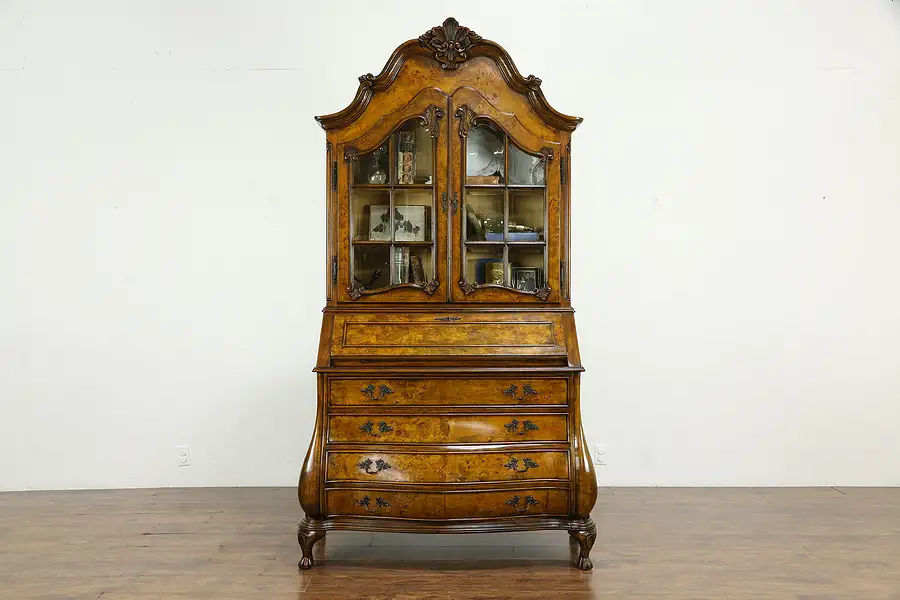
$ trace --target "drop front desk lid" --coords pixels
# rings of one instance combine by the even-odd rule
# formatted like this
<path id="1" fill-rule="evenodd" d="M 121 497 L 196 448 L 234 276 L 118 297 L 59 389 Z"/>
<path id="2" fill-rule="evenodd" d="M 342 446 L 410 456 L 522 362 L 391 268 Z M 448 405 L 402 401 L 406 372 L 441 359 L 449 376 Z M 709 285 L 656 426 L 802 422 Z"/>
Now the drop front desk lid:
<path id="1" fill-rule="evenodd" d="M 572 313 L 559 311 L 520 311 L 438 312 L 411 313 L 385 312 L 325 312 L 324 317 L 318 371 L 325 367 L 382 364 L 389 365 L 416 364 L 435 365 L 443 362 L 453 365 L 476 363 L 487 367 L 512 365 L 580 368 Z"/>

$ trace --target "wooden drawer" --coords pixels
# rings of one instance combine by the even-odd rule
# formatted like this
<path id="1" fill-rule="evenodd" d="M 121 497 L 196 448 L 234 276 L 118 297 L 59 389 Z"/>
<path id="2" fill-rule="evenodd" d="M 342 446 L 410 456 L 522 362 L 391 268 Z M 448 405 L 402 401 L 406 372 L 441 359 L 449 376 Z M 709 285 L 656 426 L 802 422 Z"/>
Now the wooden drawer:
<path id="1" fill-rule="evenodd" d="M 564 451 L 533 451 L 523 450 L 516 452 L 497 452 L 426 454 L 418 453 L 381 451 L 363 452 L 328 452 L 326 479 L 330 481 L 363 481 L 429 483 L 481 482 L 538 479 L 568 479 L 568 453 Z"/>
<path id="2" fill-rule="evenodd" d="M 331 416 L 328 437 L 329 442 L 400 443 L 468 443 L 546 441 L 566 441 L 568 437 L 567 416 L 563 414 L 499 415 L 483 415 L 409 416 L 372 414 L 368 415 L 349 415 Z"/>
<path id="3" fill-rule="evenodd" d="M 421 379 L 331 379 L 329 386 L 329 403 L 336 406 L 372 405 L 385 406 L 432 405 L 565 405 L 567 401 L 567 380 L 563 379 L 520 378 L 474 379 L 433 378 Z"/>
<path id="4" fill-rule="evenodd" d="M 569 511 L 568 491 L 560 489 L 533 489 L 481 492 L 470 491 L 462 492 L 397 492 L 390 490 L 368 489 L 334 489 L 325 491 L 328 516 L 342 515 L 420 519 L 453 519 L 498 517 L 565 516 Z"/>

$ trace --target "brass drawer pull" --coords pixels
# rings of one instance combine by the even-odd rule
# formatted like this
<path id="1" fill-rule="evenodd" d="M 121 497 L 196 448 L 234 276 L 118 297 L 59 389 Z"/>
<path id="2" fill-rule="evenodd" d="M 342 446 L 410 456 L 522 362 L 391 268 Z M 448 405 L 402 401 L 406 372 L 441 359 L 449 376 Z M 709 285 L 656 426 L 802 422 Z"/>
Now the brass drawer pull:
<path id="1" fill-rule="evenodd" d="M 531 505 L 537 505 L 538 503 L 533 497 L 529 495 L 524 498 L 524 503 L 523 508 L 519 508 L 518 503 L 519 503 L 520 497 L 516 495 L 506 502 L 505 504 L 510 505 L 518 512 L 523 513 L 528 511 Z"/>
<path id="2" fill-rule="evenodd" d="M 512 384 L 506 389 L 500 391 L 505 395 L 512 397 L 521 402 L 529 396 L 536 395 L 540 393 L 532 387 L 528 382 L 523 387 L 522 394 L 520 397 L 516 397 L 518 389 L 516 385 Z"/>
<path id="3" fill-rule="evenodd" d="M 365 507 L 366 511 L 370 513 L 376 512 L 383 507 L 389 507 L 392 505 L 381 497 L 377 497 L 375 500 L 376 505 L 374 509 L 370 507 L 370 496 L 365 496 L 361 499 L 357 500 L 357 504 L 361 506 Z"/>
<path id="4" fill-rule="evenodd" d="M 510 433 L 515 433 L 518 435 L 525 435 L 529 431 L 535 431 L 539 429 L 538 426 L 533 423 L 529 420 L 526 420 L 522 423 L 523 427 L 521 431 L 518 431 L 518 427 L 520 423 L 517 419 L 513 419 L 512 421 L 504 426 Z"/>
<path id="5" fill-rule="evenodd" d="M 393 431 L 393 428 L 389 426 L 386 422 L 382 421 L 378 424 L 378 432 L 374 432 L 373 428 L 375 424 L 371 421 L 367 421 L 366 423 L 360 426 L 360 430 L 368 433 L 373 436 L 378 437 L 383 434 L 389 432 Z"/>
<path id="6" fill-rule="evenodd" d="M 508 469 L 512 470 L 519 473 L 523 473 L 527 472 L 531 468 L 538 468 L 539 465 L 529 458 L 525 458 L 523 462 L 525 469 L 518 469 L 518 459 L 512 457 L 504 466 Z"/>
<path id="7" fill-rule="evenodd" d="M 376 467 L 374 471 L 369 469 L 373 463 L 372 459 L 369 458 L 361 462 L 356 465 L 366 473 L 372 475 L 377 474 L 383 470 L 387 470 L 393 468 L 390 464 L 380 458 L 373 462 Z"/>
<path id="8" fill-rule="evenodd" d="M 449 316 L 445 317 L 438 317 L 433 320 L 438 321 L 445 321 L 443 322 L 457 321 L 461 320 L 461 317 L 455 316 Z"/>
<path id="9" fill-rule="evenodd" d="M 360 390 L 363 394 L 367 395 L 369 400 L 374 401 L 384 399 L 385 396 L 394 393 L 392 389 L 388 386 L 382 383 L 378 388 L 379 393 L 380 391 L 380 396 L 376 397 L 375 394 L 376 388 L 374 384 L 369 384 L 368 386 Z"/>

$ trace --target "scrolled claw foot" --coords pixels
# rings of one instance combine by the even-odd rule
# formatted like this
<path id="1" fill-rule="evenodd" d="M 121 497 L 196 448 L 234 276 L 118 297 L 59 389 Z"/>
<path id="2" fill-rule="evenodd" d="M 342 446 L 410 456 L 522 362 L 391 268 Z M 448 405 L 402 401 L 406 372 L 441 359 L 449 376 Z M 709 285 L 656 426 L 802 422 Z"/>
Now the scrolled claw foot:
<path id="1" fill-rule="evenodd" d="M 579 556 L 576 562 L 576 566 L 581 570 L 591 570 L 593 567 L 592 562 L 589 557 L 590 552 L 596 538 L 596 529 L 592 527 L 590 529 L 584 530 L 570 530 L 569 533 L 572 539 L 577 540 L 579 547 Z"/>
<path id="2" fill-rule="evenodd" d="M 325 531 L 310 531 L 302 523 L 298 529 L 298 542 L 301 547 L 302 553 L 302 557 L 298 564 L 299 568 L 305 570 L 310 569 L 315 563 L 313 557 L 313 546 L 321 539 L 325 536 Z"/>

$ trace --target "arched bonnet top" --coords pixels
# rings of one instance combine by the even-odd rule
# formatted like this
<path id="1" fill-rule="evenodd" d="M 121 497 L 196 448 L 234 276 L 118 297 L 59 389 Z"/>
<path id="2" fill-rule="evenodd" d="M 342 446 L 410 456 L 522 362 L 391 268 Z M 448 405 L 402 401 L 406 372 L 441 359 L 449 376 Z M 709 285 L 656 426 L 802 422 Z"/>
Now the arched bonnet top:
<path id="1" fill-rule="evenodd" d="M 324 130 L 340 128 L 352 123 L 363 114 L 376 92 L 386 90 L 396 80 L 405 61 L 410 57 L 419 56 L 429 57 L 445 70 L 455 70 L 469 60 L 479 57 L 486 57 L 494 61 L 502 78 L 511 89 L 526 97 L 537 115 L 550 126 L 559 130 L 571 132 L 582 122 L 582 118 L 565 115 L 557 111 L 549 105 L 540 88 L 541 80 L 533 75 L 523 77 L 506 51 L 497 43 L 487 40 L 468 28 L 460 26 L 455 18 L 449 16 L 441 26 L 434 27 L 416 39 L 407 41 L 395 50 L 378 76 L 366 74 L 359 77 L 360 84 L 355 97 L 348 107 L 336 113 L 315 117 Z"/>

